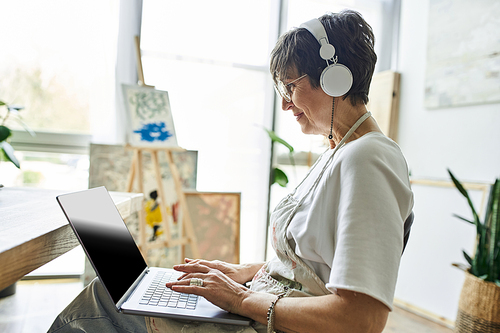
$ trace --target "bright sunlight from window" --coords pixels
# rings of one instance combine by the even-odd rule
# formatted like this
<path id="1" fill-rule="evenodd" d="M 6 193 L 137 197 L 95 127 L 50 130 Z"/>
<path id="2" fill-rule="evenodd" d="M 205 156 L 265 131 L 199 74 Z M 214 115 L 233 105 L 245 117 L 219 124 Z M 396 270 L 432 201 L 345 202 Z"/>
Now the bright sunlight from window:
<path id="1" fill-rule="evenodd" d="M 0 99 L 7 103 L 21 105 L 25 107 L 21 114 L 28 125 L 36 131 L 60 132 L 86 134 L 91 132 L 89 113 L 92 101 L 92 88 L 103 74 L 101 62 L 106 61 L 103 53 L 107 48 L 100 48 L 108 36 L 107 22 L 111 21 L 108 16 L 114 1 L 101 1 L 97 0 L 77 1 L 55 0 L 48 1 L 26 0 L 4 1 L 0 4 L 1 17 L 0 24 L 0 44 L 2 48 L 0 55 Z M 23 129 L 18 125 L 12 125 L 17 129 Z"/>

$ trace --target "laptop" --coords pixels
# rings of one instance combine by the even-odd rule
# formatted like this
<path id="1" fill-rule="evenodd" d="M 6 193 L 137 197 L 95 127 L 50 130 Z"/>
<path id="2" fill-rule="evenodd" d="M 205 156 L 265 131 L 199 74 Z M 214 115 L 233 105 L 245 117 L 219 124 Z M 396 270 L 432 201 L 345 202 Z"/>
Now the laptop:
<path id="1" fill-rule="evenodd" d="M 108 192 L 105 187 L 99 187 L 86 190 L 57 196 L 56 198 L 107 293 L 119 312 L 127 314 L 208 322 L 241 325 L 251 325 L 251 319 L 227 312 L 216 306 L 200 296 L 177 293 L 164 286 L 167 281 L 177 279 L 182 273 L 166 268 L 148 267 Z"/>

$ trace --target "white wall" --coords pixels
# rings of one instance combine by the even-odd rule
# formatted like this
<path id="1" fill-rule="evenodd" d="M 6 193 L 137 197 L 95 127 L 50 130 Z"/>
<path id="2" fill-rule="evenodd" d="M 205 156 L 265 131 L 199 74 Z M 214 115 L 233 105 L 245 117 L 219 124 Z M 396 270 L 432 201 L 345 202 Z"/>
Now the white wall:
<path id="1" fill-rule="evenodd" d="M 500 174 L 500 152 L 495 149 L 500 142 L 500 104 L 479 105 L 444 109 L 427 110 L 424 106 L 424 84 L 426 64 L 428 0 L 402 0 L 398 71 L 402 72 L 399 133 L 399 142 L 405 153 L 411 168 L 412 174 L 415 178 L 447 178 L 446 167 L 450 167 L 459 177 L 473 181 L 490 181 Z"/>
<path id="2" fill-rule="evenodd" d="M 449 167 L 460 180 L 475 182 L 492 182 L 500 173 L 500 154 L 497 147 L 500 142 L 500 104 L 479 105 L 441 109 L 426 109 L 424 105 L 424 85 L 426 66 L 427 35 L 429 0 L 402 0 L 400 30 L 399 50 L 397 70 L 401 73 L 401 90 L 399 132 L 398 141 L 407 159 L 413 178 L 420 179 L 434 179 L 449 180 L 446 170 Z M 425 189 L 415 186 L 415 207 L 416 219 L 408 248 L 403 256 L 399 280 L 396 292 L 396 298 L 451 320 L 455 319 L 458 298 L 463 280 L 463 273 L 455 268 L 450 268 L 451 260 L 463 262 L 461 249 L 472 250 L 474 235 L 474 229 L 466 227 L 459 221 L 454 222 L 444 221 L 453 213 L 466 215 L 468 211 L 465 202 L 458 196 L 453 198 L 456 190 L 429 187 Z"/>

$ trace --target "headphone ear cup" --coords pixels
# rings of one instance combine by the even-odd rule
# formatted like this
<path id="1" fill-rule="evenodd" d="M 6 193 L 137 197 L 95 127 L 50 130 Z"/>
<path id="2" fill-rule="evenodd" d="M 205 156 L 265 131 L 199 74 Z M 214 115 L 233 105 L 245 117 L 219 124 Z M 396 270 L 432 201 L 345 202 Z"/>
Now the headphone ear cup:
<path id="1" fill-rule="evenodd" d="M 323 90 L 326 94 L 330 96 L 337 97 L 341 96 L 345 94 L 349 91 L 352 86 L 353 79 L 351 71 L 345 66 L 341 64 L 332 64 L 324 69 L 320 77 L 320 84 Z"/>

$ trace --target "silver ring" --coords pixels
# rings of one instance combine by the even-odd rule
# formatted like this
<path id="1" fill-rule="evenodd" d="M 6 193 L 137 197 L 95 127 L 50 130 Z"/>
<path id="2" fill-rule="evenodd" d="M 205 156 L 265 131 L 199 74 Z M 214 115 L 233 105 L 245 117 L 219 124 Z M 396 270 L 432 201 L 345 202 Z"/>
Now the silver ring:
<path id="1" fill-rule="evenodd" d="M 201 279 L 197 278 L 193 278 L 191 279 L 190 280 L 190 285 L 195 286 L 203 287 L 201 286 L 203 286 L 203 282 L 205 282 Z"/>

